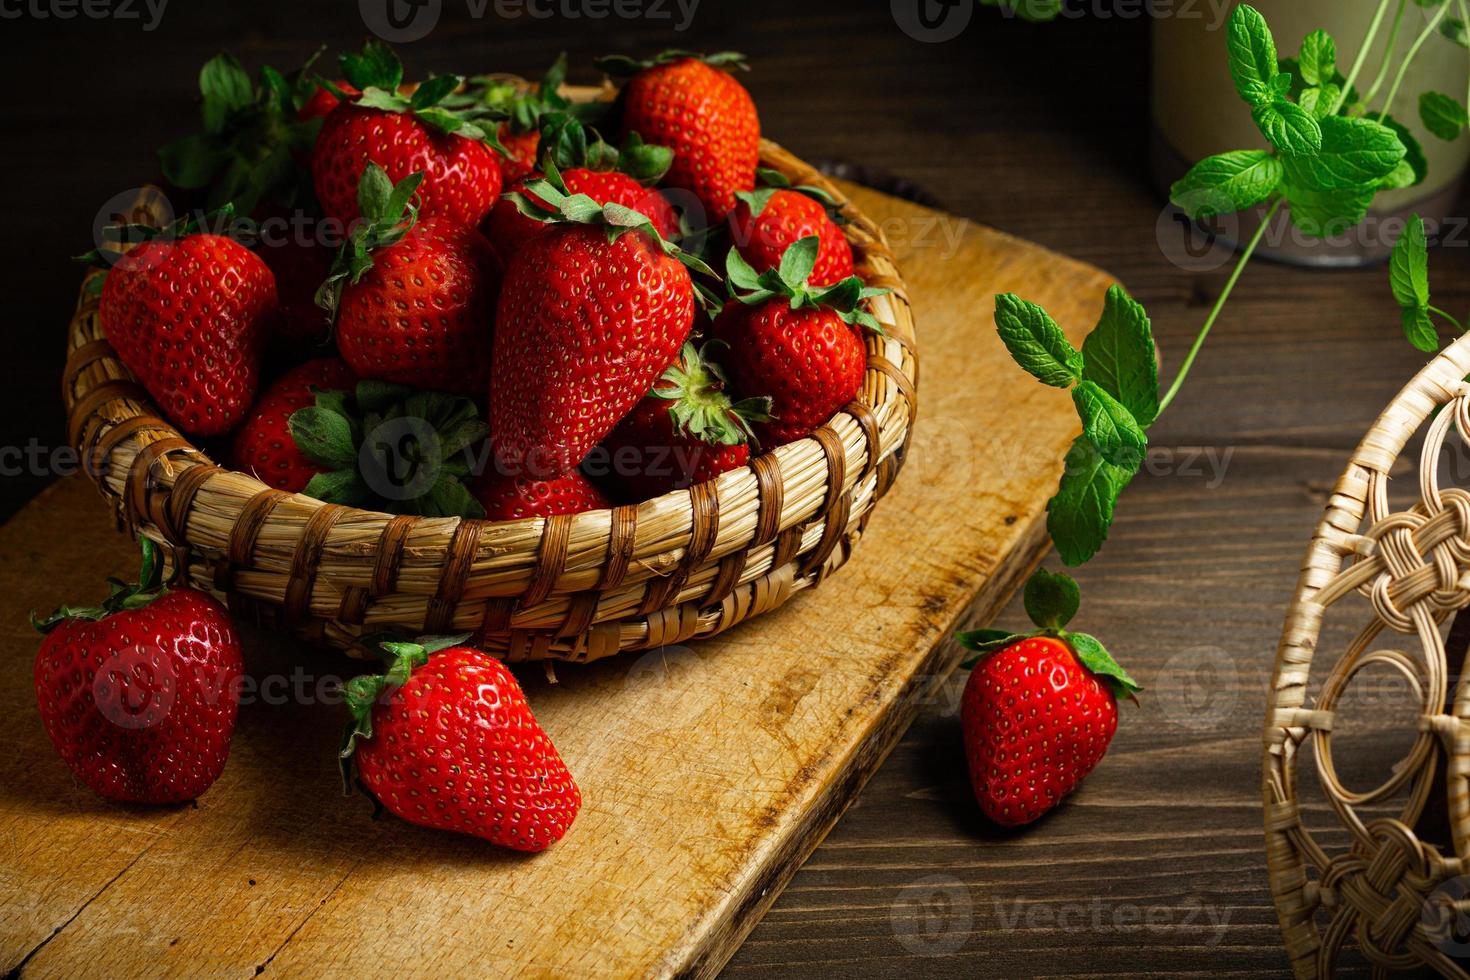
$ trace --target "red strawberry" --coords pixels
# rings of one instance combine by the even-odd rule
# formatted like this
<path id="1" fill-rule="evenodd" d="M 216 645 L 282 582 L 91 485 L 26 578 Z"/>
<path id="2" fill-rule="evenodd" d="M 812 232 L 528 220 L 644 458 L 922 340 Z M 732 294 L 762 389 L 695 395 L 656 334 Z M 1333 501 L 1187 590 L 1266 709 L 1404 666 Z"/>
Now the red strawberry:
<path id="1" fill-rule="evenodd" d="M 744 68 L 743 56 L 729 52 L 703 58 L 668 51 L 649 62 L 616 57 L 601 60 L 599 66 L 613 75 L 632 75 L 623 91 L 623 133 L 637 133 L 650 142 L 671 147 L 675 155 L 664 184 L 691 192 L 704 210 L 704 227 L 724 220 L 736 204 L 735 193 L 753 189 L 760 148 L 760 129 L 756 108 L 749 94 L 723 66 Z"/>
<path id="2" fill-rule="evenodd" d="M 559 223 L 524 246 L 508 268 L 497 308 L 491 396 L 491 437 L 504 472 L 542 479 L 569 473 L 649 389 L 691 331 L 695 310 L 695 291 L 684 262 L 702 264 L 656 236 L 614 221 L 628 216 L 611 205 L 603 212 L 585 197 L 567 197 L 545 181 L 528 188 L 540 199 L 592 223 Z M 548 209 L 547 218 L 561 220 Z"/>
<path id="3" fill-rule="evenodd" d="M 502 186 L 507 187 L 514 182 L 526 177 L 535 170 L 536 158 L 540 142 L 540 134 L 538 130 L 518 133 L 513 131 L 508 123 L 502 123 L 498 130 L 498 137 L 504 147 L 509 151 L 509 155 L 501 155 L 497 160 L 502 176 Z"/>
<path id="4" fill-rule="evenodd" d="M 415 174 L 391 188 L 383 171 L 371 163 L 364 173 L 361 205 L 366 220 L 357 226 L 339 256 L 325 290 L 325 305 L 336 313 L 336 339 L 343 358 L 359 376 L 482 398 L 487 390 L 490 368 L 492 318 L 500 271 L 487 242 L 472 228 L 433 217 L 415 222 L 408 202 L 421 175 Z"/>
<path id="5" fill-rule="evenodd" d="M 114 580 L 112 595 L 97 608 L 62 608 L 44 621 L 32 620 L 45 635 L 35 662 L 34 680 L 41 721 L 63 761 L 80 781 L 105 798 L 125 802 L 174 803 L 195 799 L 212 785 L 225 765 L 236 719 L 242 663 L 241 650 L 225 607 L 208 595 L 190 588 L 162 588 L 160 556 L 152 542 L 142 538 L 143 568 L 140 584 L 128 585 Z"/>
<path id="6" fill-rule="evenodd" d="M 542 851 L 562 837 L 580 809 L 581 794 L 557 751 L 532 714 L 516 679 L 499 660 L 462 644 L 464 636 L 409 643 L 385 643 L 382 650 L 391 667 L 387 675 L 362 675 L 347 683 L 347 701 L 354 715 L 343 753 L 346 766 L 355 761 L 359 783 L 389 811 L 410 823 L 479 836 L 497 845 L 523 851 Z"/>
<path id="7" fill-rule="evenodd" d="M 297 110 L 298 119 L 304 121 L 325 117 L 340 104 L 339 97 L 323 85 L 316 85 L 304 102 Z M 356 97 L 362 95 L 359 90 L 344 80 L 339 79 L 333 82 L 337 89 L 350 96 Z"/>
<path id="8" fill-rule="evenodd" d="M 317 391 L 351 391 L 357 383 L 351 369 L 338 358 L 328 357 L 306 362 L 285 373 L 266 390 L 235 437 L 232 449 L 232 465 L 237 469 L 254 475 L 269 486 L 294 493 L 302 491 L 313 476 L 327 470 L 306 457 L 296 445 L 289 430 L 288 421 L 293 412 L 315 404 Z"/>
<path id="9" fill-rule="evenodd" d="M 778 267 L 782 256 L 790 245 L 803 238 L 816 236 L 819 242 L 818 254 L 810 279 L 812 286 L 828 286 L 855 274 L 852 250 L 840 227 L 833 221 L 822 201 L 798 189 L 765 188 L 761 190 L 737 194 L 739 201 L 729 219 L 733 239 L 740 253 L 758 273 Z"/>
<path id="10" fill-rule="evenodd" d="M 343 58 L 344 75 L 364 93 L 356 102 L 340 105 L 325 118 L 313 150 L 311 170 L 317 195 L 326 215 L 349 224 L 359 217 L 358 187 L 368 163 L 377 163 L 395 183 L 418 171 L 426 175 L 418 193 L 422 216 L 443 216 L 470 228 L 482 221 L 501 192 L 501 173 L 491 135 L 484 132 L 468 113 L 440 105 L 460 84 L 458 76 L 439 76 L 421 84 L 411 98 L 399 94 L 403 68 L 389 48 L 380 42 L 370 42 L 363 54 Z"/>
<path id="11" fill-rule="evenodd" d="M 178 238 L 165 234 L 142 243 L 118 259 L 106 276 L 100 300 L 101 325 L 119 356 L 170 419 L 188 434 L 206 436 L 226 433 L 240 421 L 255 398 L 263 344 L 278 313 L 275 279 L 261 258 L 230 238 L 199 233 Z"/>
<path id="12" fill-rule="evenodd" d="M 585 194 L 598 204 L 619 204 L 644 214 L 663 237 L 673 239 L 680 231 L 678 217 L 669 201 L 656 190 L 646 188 L 631 176 L 615 171 L 599 171 L 578 167 L 559 172 L 567 194 Z M 496 204 L 485 224 L 484 232 L 504 264 L 531 238 L 545 231 L 547 225 L 521 213 L 513 199 L 502 197 Z M 544 201 L 526 192 L 527 184 L 546 178 L 534 174 L 511 185 L 509 191 L 528 196 L 535 204 L 544 205 Z"/>
<path id="13" fill-rule="evenodd" d="M 777 269 L 757 275 L 733 248 L 727 259 L 729 282 L 744 291 L 727 305 L 714 324 L 712 335 L 730 345 L 726 363 L 733 384 L 740 391 L 757 391 L 771 395 L 771 420 L 758 429 L 764 443 L 775 446 L 801 438 L 825 423 L 859 393 L 866 365 L 866 350 L 857 328 L 879 329 L 877 321 L 860 307 L 864 300 L 882 291 L 867 289 L 854 277 L 815 291 L 807 283 L 819 245 L 815 237 L 807 237 L 791 246 Z"/>
<path id="14" fill-rule="evenodd" d="M 966 683 L 962 699 L 961 718 L 968 765 L 975 796 L 987 818 L 1012 827 L 1033 821 L 1055 806 L 1089 774 L 1105 754 L 1118 723 L 1116 696 L 1131 696 L 1140 689 L 1094 637 L 1063 629 L 1078 607 L 1078 588 L 1071 578 L 1038 570 L 1025 586 L 1026 609 L 1040 629 L 1029 634 L 1010 634 L 995 629 L 958 634 L 960 643 L 983 654 Z"/>
<path id="15" fill-rule="evenodd" d="M 751 423 L 768 420 L 769 398 L 753 398 L 732 404 L 722 371 L 690 342 L 684 343 L 677 361 L 665 371 L 650 391 L 604 440 L 602 448 L 620 497 L 630 502 L 648 499 L 707 480 L 749 463 Z"/>
<path id="16" fill-rule="evenodd" d="M 484 508 L 486 520 L 501 521 L 571 514 L 612 507 L 612 503 L 577 470 L 548 480 L 522 479 L 496 473 L 492 467 L 476 479 L 469 489 Z"/>

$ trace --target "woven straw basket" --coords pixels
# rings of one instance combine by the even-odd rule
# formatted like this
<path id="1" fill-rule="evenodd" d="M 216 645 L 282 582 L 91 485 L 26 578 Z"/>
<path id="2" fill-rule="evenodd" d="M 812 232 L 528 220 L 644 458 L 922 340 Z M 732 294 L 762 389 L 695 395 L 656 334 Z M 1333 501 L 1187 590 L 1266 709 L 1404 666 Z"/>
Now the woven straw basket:
<path id="1" fill-rule="evenodd" d="M 809 437 L 778 448 L 710 482 L 639 504 L 567 516 L 502 522 L 386 515 L 333 505 L 268 488 L 249 475 L 221 468 L 165 421 L 106 341 L 95 300 L 85 289 L 70 328 L 63 387 L 71 444 L 77 446 L 121 526 L 159 541 L 193 584 L 225 599 L 236 614 L 350 651 L 360 636 L 389 629 L 436 634 L 470 631 L 479 646 L 505 659 L 590 661 L 616 653 L 707 637 L 775 608 L 843 565 L 902 464 L 915 417 L 917 368 L 911 303 L 882 232 L 812 168 L 770 141 L 762 141 L 761 165 L 780 171 L 796 184 L 817 185 L 842 202 L 859 272 L 870 285 L 892 289 L 871 305 L 887 336 L 867 335 L 867 372 L 859 397 Z"/>
<path id="2" fill-rule="evenodd" d="M 1470 679 L 1457 679 L 1465 653 L 1464 616 L 1446 641 L 1442 634 L 1450 616 L 1470 603 L 1470 491 L 1440 486 L 1442 461 L 1453 440 L 1470 441 L 1470 340 L 1467 335 L 1436 356 L 1391 403 L 1363 440 L 1336 486 L 1307 554 L 1277 654 L 1264 736 L 1264 795 L 1269 877 L 1288 953 L 1298 977 L 1330 976 L 1348 938 L 1379 972 L 1427 967 L 1460 978 L 1470 960 L 1470 877 L 1466 877 L 1470 841 Z M 1336 714 L 1369 667 L 1392 672 L 1418 704 L 1412 747 L 1377 789 L 1356 791 L 1345 786 L 1332 757 L 1332 735 Z M 1319 666 L 1327 671 L 1313 704 L 1306 704 L 1312 662 L 1330 611 L 1350 617 L 1342 628 L 1362 626 L 1340 656 Z M 1408 443 L 1422 432 L 1416 499 L 1406 510 L 1389 506 L 1389 473 Z M 1309 817 L 1322 825 L 1322 808 L 1305 799 L 1297 775 L 1299 751 L 1307 741 L 1336 826 L 1308 828 Z"/>

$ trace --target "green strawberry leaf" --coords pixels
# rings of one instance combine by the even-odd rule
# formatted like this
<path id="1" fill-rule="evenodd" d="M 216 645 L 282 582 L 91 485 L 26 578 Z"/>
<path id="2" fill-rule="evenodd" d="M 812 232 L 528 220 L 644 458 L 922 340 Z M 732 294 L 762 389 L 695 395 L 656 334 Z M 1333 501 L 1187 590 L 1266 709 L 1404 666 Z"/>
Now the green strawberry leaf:
<path id="1" fill-rule="evenodd" d="M 410 108 L 420 111 L 437 105 L 446 97 L 456 90 L 464 82 L 460 76 L 451 74 L 432 77 L 418 86 L 409 100 Z"/>
<path id="2" fill-rule="evenodd" d="M 1147 427 L 1157 418 L 1159 401 L 1158 369 L 1155 345 L 1149 318 L 1143 307 L 1131 298 L 1121 286 L 1115 284 L 1108 290 L 1103 314 L 1094 330 L 1085 338 L 1082 348 L 1082 379 L 1094 382 L 1124 406 L 1141 427 Z"/>
<path id="3" fill-rule="evenodd" d="M 1227 25 L 1227 46 L 1230 70 L 1237 92 L 1246 103 L 1254 107 L 1269 103 L 1273 97 L 1273 85 L 1278 74 L 1277 49 L 1269 27 L 1261 14 L 1249 5 L 1243 4 L 1234 10 Z"/>
<path id="4" fill-rule="evenodd" d="M 1284 169 L 1280 160 L 1269 152 L 1258 150 L 1242 150 L 1211 156 L 1200 161 L 1171 188 L 1170 200 L 1196 220 L 1248 209 L 1267 200 L 1276 193 L 1283 179 Z"/>
<path id="5" fill-rule="evenodd" d="M 999 335 L 1013 358 L 1022 368 L 1047 385 L 1066 388 L 1082 377 L 1083 356 L 1072 346 L 1059 326 L 1040 306 L 1022 299 L 1013 293 L 996 295 L 995 321 Z"/>
<path id="6" fill-rule="evenodd" d="M 444 472 L 420 501 L 422 516 L 435 517 L 446 517 L 459 516 L 471 519 L 483 519 L 486 511 L 459 479 Z"/>
<path id="7" fill-rule="evenodd" d="M 254 90 L 249 76 L 237 60 L 231 55 L 222 53 L 205 64 L 201 70 L 199 80 L 200 90 L 203 97 L 202 109 L 206 133 L 217 134 L 222 132 L 230 115 L 250 106 L 254 100 Z"/>
<path id="8" fill-rule="evenodd" d="M 1088 561 L 1106 541 L 1118 496 L 1135 475 L 1137 470 L 1110 464 L 1084 434 L 1075 440 L 1065 459 L 1063 475 L 1057 492 L 1048 503 L 1048 530 L 1060 556 L 1067 565 L 1075 567 Z"/>
<path id="9" fill-rule="evenodd" d="M 229 147 L 217 136 L 207 133 L 197 133 L 167 144 L 159 149 L 158 153 L 164 176 L 177 187 L 184 189 L 198 189 L 206 187 L 229 159 L 230 153 Z"/>
<path id="10" fill-rule="evenodd" d="M 1097 638 L 1085 633 L 1066 633 L 1064 637 L 1083 666 L 1101 678 L 1110 688 L 1117 698 L 1130 697 L 1143 690 L 1115 660 Z"/>
<path id="11" fill-rule="evenodd" d="M 351 426 L 343 416 L 314 406 L 308 406 L 292 413 L 288 420 L 288 428 L 297 446 L 311 460 L 332 470 L 352 469 L 357 466 L 358 456 Z"/>
<path id="12" fill-rule="evenodd" d="M 955 633 L 955 639 L 962 647 L 982 653 L 989 653 L 1001 649 L 1030 635 L 1014 633 L 1007 630 L 987 628 L 978 630 Z"/>
<path id="13" fill-rule="evenodd" d="M 402 83 L 403 75 L 402 64 L 389 45 L 380 40 L 373 39 L 367 42 L 360 52 L 343 54 L 339 61 L 344 76 L 351 85 L 365 92 L 372 87 L 390 93 L 396 93 Z"/>
<path id="14" fill-rule="evenodd" d="M 375 497 L 356 469 L 324 472 L 314 475 L 302 491 L 304 495 L 329 503 L 362 508 L 372 508 L 375 504 Z"/>
<path id="15" fill-rule="evenodd" d="M 1075 616 L 1080 604 L 1080 590 L 1075 580 L 1063 573 L 1051 573 L 1039 567 L 1030 577 L 1024 586 L 1023 603 L 1028 615 L 1036 626 L 1044 630 L 1060 631 Z"/>
<path id="16" fill-rule="evenodd" d="M 1435 136 L 1446 141 L 1457 140 L 1470 122 L 1466 107 L 1455 98 L 1438 92 L 1431 91 L 1421 94 L 1419 102 L 1420 118 L 1425 128 Z"/>
<path id="17" fill-rule="evenodd" d="M 1315 154 L 1322 149 L 1324 139 L 1322 125 L 1316 117 L 1301 106 L 1283 99 L 1273 102 L 1263 102 L 1255 106 L 1252 111 L 1253 120 L 1262 134 L 1272 146 L 1284 153 L 1303 155 Z"/>
<path id="18" fill-rule="evenodd" d="M 1128 409 L 1092 380 L 1082 380 L 1072 390 L 1074 404 L 1082 423 L 1084 434 L 1110 464 L 1134 470 L 1140 465 L 1147 446 L 1147 437 Z"/>
<path id="19" fill-rule="evenodd" d="M 1303 41 L 1299 57 L 1300 73 L 1307 84 L 1313 86 L 1324 86 L 1332 83 L 1336 76 L 1336 49 L 1334 39 L 1323 30 L 1317 30 L 1307 36 Z"/>
<path id="20" fill-rule="evenodd" d="M 813 234 L 802 238 L 788 246 L 780 259 L 779 270 L 781 279 L 788 283 L 805 283 L 809 278 L 815 266 L 819 245 L 819 238 Z"/>

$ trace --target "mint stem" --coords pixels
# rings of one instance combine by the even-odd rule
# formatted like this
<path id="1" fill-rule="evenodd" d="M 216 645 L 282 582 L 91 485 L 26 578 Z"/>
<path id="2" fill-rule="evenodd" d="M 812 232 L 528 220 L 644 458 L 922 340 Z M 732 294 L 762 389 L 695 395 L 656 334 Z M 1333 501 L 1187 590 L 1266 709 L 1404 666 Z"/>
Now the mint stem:
<path id="1" fill-rule="evenodd" d="M 1399 0 L 1397 9 L 1389 35 L 1383 59 L 1373 83 L 1362 99 L 1365 108 L 1378 93 L 1388 76 L 1406 8 L 1407 0 Z"/>
<path id="2" fill-rule="evenodd" d="M 1446 3 L 1441 5 L 1424 30 L 1416 39 L 1401 64 L 1392 86 L 1380 112 L 1377 120 L 1380 124 L 1388 114 L 1404 80 L 1408 70 L 1425 42 L 1437 29 L 1440 22 L 1449 10 L 1449 5 Z"/>
<path id="3" fill-rule="evenodd" d="M 1440 316 L 1455 326 L 1458 332 L 1465 333 L 1465 328 L 1459 320 L 1449 313 L 1433 305 L 1430 305 L 1426 307 L 1429 312 L 1436 314 Z"/>
<path id="4" fill-rule="evenodd" d="M 1267 229 L 1285 199 L 1278 197 L 1267 211 L 1259 227 L 1243 252 L 1224 288 L 1213 307 L 1166 394 L 1162 397 L 1155 419 L 1168 407 L 1181 387 L 1196 357 L 1215 322 L 1253 255 L 1263 238 Z"/>
<path id="5" fill-rule="evenodd" d="M 1364 66 L 1382 23 L 1390 0 L 1381 0 L 1365 37 L 1360 47 L 1351 70 L 1338 97 L 1332 106 L 1330 116 L 1337 113 L 1348 96 Z M 1393 46 L 1393 38 L 1396 34 L 1403 13 L 1406 0 L 1399 0 L 1398 8 L 1395 18 L 1393 30 L 1390 36 L 1389 49 L 1378 81 L 1375 85 L 1375 90 L 1386 72 L 1387 60 L 1391 55 Z"/>

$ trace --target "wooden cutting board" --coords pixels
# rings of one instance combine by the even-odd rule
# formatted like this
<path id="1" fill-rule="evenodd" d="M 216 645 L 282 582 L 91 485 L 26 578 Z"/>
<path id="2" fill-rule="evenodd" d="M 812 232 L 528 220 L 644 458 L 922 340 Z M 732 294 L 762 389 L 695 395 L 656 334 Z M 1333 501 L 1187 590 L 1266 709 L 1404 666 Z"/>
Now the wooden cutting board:
<path id="1" fill-rule="evenodd" d="M 527 857 L 373 815 L 366 800 L 341 798 L 333 758 L 345 709 L 332 702 L 330 682 L 353 673 L 352 662 L 263 634 L 247 633 L 247 656 L 258 690 L 247 690 L 228 768 L 196 805 L 157 809 L 107 805 L 76 784 L 52 752 L 35 709 L 30 676 L 38 638 L 26 625 L 27 610 L 98 598 L 104 574 L 134 574 L 135 554 L 84 477 L 62 479 L 0 529 L 0 872 L 0 974 L 20 966 L 24 976 L 332 974 L 711 975 L 719 969 L 882 761 L 929 690 L 960 659 L 949 633 L 990 620 L 1041 555 L 1045 542 L 1044 507 L 1077 426 L 1069 399 L 1030 381 L 1010 363 L 992 327 L 993 293 L 1012 289 L 1045 305 L 1077 340 L 1095 322 L 1109 278 L 1097 270 L 972 223 L 856 187 L 844 189 L 888 232 L 914 298 L 921 360 L 920 420 L 909 460 L 851 562 L 819 589 L 709 642 L 559 669 L 553 685 L 534 666 L 522 672 L 529 699 L 582 787 L 585 805 L 566 839 L 541 856 Z"/>

